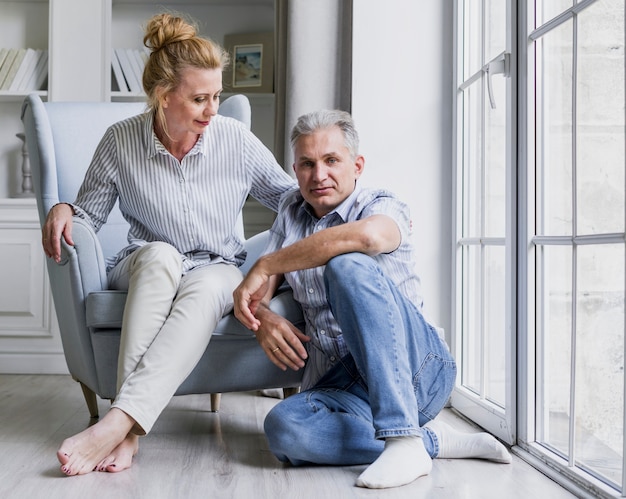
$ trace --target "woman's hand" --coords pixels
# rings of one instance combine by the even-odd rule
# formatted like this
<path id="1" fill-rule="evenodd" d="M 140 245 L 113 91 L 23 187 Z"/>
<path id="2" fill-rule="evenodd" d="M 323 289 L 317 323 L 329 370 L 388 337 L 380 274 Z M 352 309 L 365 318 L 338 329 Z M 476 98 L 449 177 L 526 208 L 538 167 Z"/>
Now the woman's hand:
<path id="1" fill-rule="evenodd" d="M 69 245 L 74 245 L 71 235 L 72 231 L 72 223 L 73 209 L 69 204 L 61 203 L 52 207 L 48 214 L 44 225 L 42 229 L 42 245 L 45 252 L 46 256 L 53 258 L 57 263 L 61 261 L 61 238 L 62 236 Z"/>

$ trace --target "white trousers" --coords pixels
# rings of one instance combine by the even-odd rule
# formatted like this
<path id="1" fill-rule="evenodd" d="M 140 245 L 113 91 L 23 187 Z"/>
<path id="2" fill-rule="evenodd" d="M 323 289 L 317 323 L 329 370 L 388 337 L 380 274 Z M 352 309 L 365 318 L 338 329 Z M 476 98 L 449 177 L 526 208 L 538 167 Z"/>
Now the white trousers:
<path id="1" fill-rule="evenodd" d="M 164 242 L 154 242 L 140 248 L 119 263 L 109 274 L 109 287 L 128 291 L 122 326 L 117 379 L 118 393 L 112 405 L 130 415 L 137 423 L 132 432 L 140 434 L 148 433 L 156 420 L 182 382 L 186 379 L 204 353 L 219 320 L 233 308 L 232 293 L 242 279 L 242 272 L 232 264 L 216 264 L 196 268 L 182 276 L 182 258 L 175 248 Z"/>

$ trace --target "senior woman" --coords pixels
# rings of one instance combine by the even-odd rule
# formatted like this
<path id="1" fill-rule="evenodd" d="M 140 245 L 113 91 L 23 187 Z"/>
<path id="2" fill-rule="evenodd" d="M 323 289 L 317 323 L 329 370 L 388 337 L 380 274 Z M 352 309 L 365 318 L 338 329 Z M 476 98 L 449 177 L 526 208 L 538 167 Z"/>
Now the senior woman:
<path id="1" fill-rule="evenodd" d="M 143 76 L 143 86 L 148 99 L 148 112 L 114 124 L 106 132 L 98 146 L 75 202 L 58 204 L 50 210 L 43 228 L 43 245 L 47 256 L 59 261 L 61 236 L 71 245 L 72 215 L 88 220 L 96 231 L 102 226 L 116 201 L 129 225 L 128 245 L 106 263 L 110 288 L 129 291 L 123 320 L 118 372 L 118 392 L 110 410 L 98 423 L 63 442 L 57 453 L 63 474 L 74 475 L 95 471 L 120 471 L 129 467 L 138 449 L 138 436 L 147 434 L 177 389 L 200 359 L 220 318 L 232 309 L 232 293 L 242 279 L 243 243 L 233 229 L 248 194 L 275 211 L 281 194 L 293 185 L 293 180 L 283 171 L 260 141 L 237 121 L 217 115 L 222 84 L 222 72 L 229 59 L 223 48 L 197 35 L 194 25 L 171 14 L 159 14 L 148 21 L 143 42 L 151 51 Z"/>

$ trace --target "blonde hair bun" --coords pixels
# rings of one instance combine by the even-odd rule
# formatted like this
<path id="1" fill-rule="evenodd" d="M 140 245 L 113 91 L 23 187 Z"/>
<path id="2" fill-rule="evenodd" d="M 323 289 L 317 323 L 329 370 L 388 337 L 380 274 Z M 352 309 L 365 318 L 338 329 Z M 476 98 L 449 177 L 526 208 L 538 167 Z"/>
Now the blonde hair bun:
<path id="1" fill-rule="evenodd" d="M 197 36 L 197 29 L 195 25 L 181 17 L 166 13 L 156 15 L 149 20 L 146 26 L 144 38 L 144 45 L 155 52 L 170 44 L 192 39 Z"/>

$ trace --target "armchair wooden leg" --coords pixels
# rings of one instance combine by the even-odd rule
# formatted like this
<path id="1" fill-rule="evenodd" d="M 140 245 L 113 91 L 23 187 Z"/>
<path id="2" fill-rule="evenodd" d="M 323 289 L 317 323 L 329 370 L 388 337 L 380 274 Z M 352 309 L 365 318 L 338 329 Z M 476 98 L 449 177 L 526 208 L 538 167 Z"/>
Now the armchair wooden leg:
<path id="1" fill-rule="evenodd" d="M 214 412 L 218 412 L 220 407 L 221 399 L 221 393 L 212 393 L 211 395 L 210 393 L 211 401 L 211 411 Z"/>
<path id="2" fill-rule="evenodd" d="M 93 419 L 99 419 L 99 411 L 97 401 L 97 397 L 95 393 L 89 388 L 81 382 L 79 382 L 91 417 Z"/>
<path id="3" fill-rule="evenodd" d="M 300 389 L 300 387 L 292 387 L 288 388 L 283 388 L 283 394 L 285 399 L 292 395 L 299 393 Z"/>

